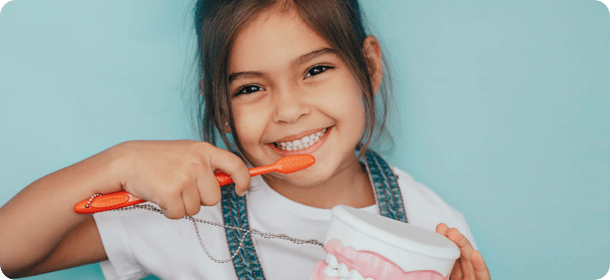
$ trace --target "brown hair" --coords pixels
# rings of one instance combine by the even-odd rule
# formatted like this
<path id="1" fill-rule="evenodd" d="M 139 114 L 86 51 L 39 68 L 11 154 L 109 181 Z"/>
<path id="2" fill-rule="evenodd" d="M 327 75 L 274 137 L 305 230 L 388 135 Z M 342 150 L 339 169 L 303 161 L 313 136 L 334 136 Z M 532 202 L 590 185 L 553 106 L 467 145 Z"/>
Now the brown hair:
<path id="1" fill-rule="evenodd" d="M 335 49 L 356 79 L 362 91 L 366 117 L 365 128 L 357 147 L 362 152 L 367 149 L 376 133 L 388 135 L 390 142 L 392 137 L 386 132 L 386 119 L 388 115 L 388 103 L 391 96 L 388 85 L 390 81 L 389 74 L 384 70 L 384 78 L 377 97 L 381 99 L 378 105 L 381 108 L 375 108 L 375 96 L 371 78 L 371 71 L 375 68 L 366 57 L 363 46 L 366 35 L 360 8 L 357 0 L 198 0 L 195 9 L 195 26 L 198 37 L 198 50 L 197 54 L 201 95 L 199 93 L 197 118 L 199 129 L 203 123 L 202 140 L 216 145 L 217 136 L 220 136 L 226 148 L 239 152 L 243 158 L 248 159 L 242 150 L 233 120 L 229 90 L 228 65 L 231 47 L 237 35 L 253 18 L 273 7 L 278 7 L 283 11 L 294 9 L 309 27 L 328 42 L 332 49 Z M 228 122 L 232 132 L 230 136 L 222 132 L 222 127 Z M 388 68 L 384 59 L 384 68 Z"/>

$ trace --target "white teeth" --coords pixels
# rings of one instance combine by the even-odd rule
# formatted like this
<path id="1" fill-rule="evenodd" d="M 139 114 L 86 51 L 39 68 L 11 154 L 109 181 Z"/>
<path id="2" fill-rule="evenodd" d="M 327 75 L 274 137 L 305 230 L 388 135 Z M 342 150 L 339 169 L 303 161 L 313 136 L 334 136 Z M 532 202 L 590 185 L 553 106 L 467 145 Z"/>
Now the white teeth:
<path id="1" fill-rule="evenodd" d="M 328 252 L 326 259 L 326 261 L 330 267 L 334 269 L 334 268 L 338 268 L 338 262 L 335 256 L 329 253 Z"/>
<path id="2" fill-rule="evenodd" d="M 328 276 L 333 277 L 338 277 L 339 275 L 339 273 L 337 269 L 334 269 L 329 266 L 328 266 L 324 269 L 324 273 Z"/>
<path id="3" fill-rule="evenodd" d="M 277 142 L 275 146 L 279 149 L 287 151 L 295 151 L 310 147 L 322 137 L 327 130 L 328 129 L 324 129 L 324 130 L 318 132 L 304 137 L 298 140 L 296 140 L 288 142 Z"/>
<path id="4" fill-rule="evenodd" d="M 338 277 L 342 280 L 374 280 L 371 278 L 365 278 L 357 271 L 355 269 L 349 270 L 347 266 L 343 263 L 338 263 L 337 258 L 333 255 L 327 252 L 326 259 L 326 263 L 329 265 L 324 269 L 324 273 L 328 276 L 333 277 Z"/>
<path id="5" fill-rule="evenodd" d="M 347 279 L 348 280 L 365 280 L 363 276 L 357 271 L 353 269 L 353 270 L 350 271 L 348 276 Z"/>
<path id="6" fill-rule="evenodd" d="M 349 269 L 347 267 L 344 263 L 340 263 L 338 267 L 339 276 L 342 278 L 347 278 L 349 275 Z"/>

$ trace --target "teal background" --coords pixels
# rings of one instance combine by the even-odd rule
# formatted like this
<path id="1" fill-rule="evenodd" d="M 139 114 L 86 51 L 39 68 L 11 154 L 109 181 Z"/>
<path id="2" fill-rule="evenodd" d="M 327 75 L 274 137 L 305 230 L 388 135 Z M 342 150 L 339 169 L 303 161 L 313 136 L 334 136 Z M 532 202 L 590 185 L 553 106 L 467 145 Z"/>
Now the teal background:
<path id="1" fill-rule="evenodd" d="M 384 48 L 391 67 L 397 111 L 393 118 L 395 150 L 388 160 L 431 188 L 465 216 L 494 279 L 598 279 L 605 275 L 610 265 L 610 13 L 603 3 L 593 0 L 429 1 L 363 0 L 363 8 Z M 38 178 L 90 156 L 123 141 L 139 139 L 197 139 L 190 122 L 190 98 L 196 91 L 193 62 L 195 43 L 191 20 L 192 0 L 116 0 L 94 1 L 63 0 L 17 0 L 7 3 L 0 14 L 0 204 L 4 204 L 20 190 Z M 103 279 L 98 264 L 27 278 L 32 279 Z"/>

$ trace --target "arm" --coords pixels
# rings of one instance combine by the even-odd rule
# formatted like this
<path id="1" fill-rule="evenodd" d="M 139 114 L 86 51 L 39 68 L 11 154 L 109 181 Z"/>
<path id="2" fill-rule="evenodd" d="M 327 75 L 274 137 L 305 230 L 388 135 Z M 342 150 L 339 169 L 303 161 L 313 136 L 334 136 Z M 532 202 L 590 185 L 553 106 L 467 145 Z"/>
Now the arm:
<path id="1" fill-rule="evenodd" d="M 65 251 L 80 245 L 75 241 L 90 239 L 92 251 L 90 255 L 73 253 L 74 257 L 83 257 L 82 261 L 72 260 L 72 266 L 57 267 L 58 269 L 90 263 L 94 261 L 85 257 L 94 256 L 102 259 L 106 258 L 99 236 L 91 239 L 91 233 L 97 230 L 91 216 L 76 214 L 73 210 L 73 205 L 95 193 L 105 193 L 120 190 L 121 186 L 120 180 L 111 180 L 116 177 L 117 158 L 114 154 L 114 147 L 73 165 L 60 170 L 43 177 L 26 187 L 8 202 L 0 208 L 0 266 L 4 274 L 10 277 L 26 276 L 25 272 L 34 268 L 38 264 L 53 262 L 53 257 L 61 257 L 71 254 Z M 37 267 L 39 273 L 49 272 L 56 269 L 42 271 Z"/>
<path id="2" fill-rule="evenodd" d="M 103 261 L 107 259 L 97 227 L 93 218 L 91 216 L 75 228 L 63 239 L 55 250 L 39 264 L 26 271 L 18 277 L 36 275 L 50 272 L 79 266 Z"/>
<path id="3" fill-rule="evenodd" d="M 123 189 L 137 197 L 157 204 L 168 218 L 179 219 L 187 215 L 196 215 L 202 205 L 211 206 L 217 204 L 221 197 L 220 187 L 214 175 L 214 170 L 218 168 L 231 176 L 238 194 L 244 194 L 250 183 L 250 175 L 244 162 L 236 155 L 207 143 L 187 140 L 175 141 L 133 141 L 122 143 L 82 161 L 41 178 L 28 186 L 0 208 L 0 266 L 5 274 L 10 277 L 33 275 L 100 261 L 107 258 L 95 223 L 90 215 L 76 214 L 73 209 L 74 205 L 96 193 L 109 193 Z"/>

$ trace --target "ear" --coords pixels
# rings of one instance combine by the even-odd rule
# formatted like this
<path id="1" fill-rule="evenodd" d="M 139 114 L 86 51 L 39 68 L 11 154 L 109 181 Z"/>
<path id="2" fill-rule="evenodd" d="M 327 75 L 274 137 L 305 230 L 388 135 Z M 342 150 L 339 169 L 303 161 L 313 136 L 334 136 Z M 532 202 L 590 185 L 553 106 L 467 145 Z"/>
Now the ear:
<path id="1" fill-rule="evenodd" d="M 219 126 L 219 130 L 223 133 L 231 133 L 231 127 L 229 124 L 227 116 L 221 119 L 221 125 Z M 206 95 L 204 93 L 204 86 L 203 81 L 202 79 L 199 83 L 200 92 L 202 95 Z"/>
<path id="2" fill-rule="evenodd" d="M 369 71 L 371 74 L 371 80 L 374 94 L 376 94 L 380 87 L 383 75 L 383 68 L 381 48 L 378 40 L 374 36 L 370 35 L 365 38 L 363 45 L 363 50 L 365 54 L 368 61 Z"/>
<path id="3" fill-rule="evenodd" d="M 222 122 L 220 127 L 222 132 L 225 133 L 230 133 L 232 132 L 231 127 L 228 121 L 224 121 Z"/>

